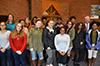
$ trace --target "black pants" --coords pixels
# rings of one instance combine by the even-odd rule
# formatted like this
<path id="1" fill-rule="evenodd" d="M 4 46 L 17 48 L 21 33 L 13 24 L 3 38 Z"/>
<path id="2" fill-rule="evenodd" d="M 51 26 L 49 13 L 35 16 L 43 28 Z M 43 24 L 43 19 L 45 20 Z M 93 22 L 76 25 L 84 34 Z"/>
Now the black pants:
<path id="1" fill-rule="evenodd" d="M 7 66 L 7 55 L 6 50 L 4 53 L 0 51 L 0 66 Z"/>
<path id="2" fill-rule="evenodd" d="M 63 57 L 57 50 L 57 55 L 56 53 L 57 57 L 57 63 L 67 64 L 65 65 L 67 65 L 69 61 L 70 57 L 67 56 L 67 52 Z"/>
<path id="3" fill-rule="evenodd" d="M 7 58 L 8 66 L 15 66 L 15 63 L 14 58 L 12 54 L 12 50 L 10 49 L 8 49 L 7 52 Z"/>
<path id="4" fill-rule="evenodd" d="M 18 53 L 13 52 L 13 56 L 15 61 L 15 66 L 21 66 L 19 65 L 23 66 L 27 66 L 26 57 L 25 53 L 26 55 L 26 49 L 21 55 L 16 54 Z"/>

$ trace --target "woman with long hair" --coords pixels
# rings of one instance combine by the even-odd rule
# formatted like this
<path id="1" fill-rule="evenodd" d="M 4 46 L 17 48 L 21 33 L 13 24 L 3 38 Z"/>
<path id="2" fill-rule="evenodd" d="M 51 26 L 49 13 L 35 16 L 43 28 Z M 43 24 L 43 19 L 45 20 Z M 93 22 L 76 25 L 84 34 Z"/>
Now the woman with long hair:
<path id="1" fill-rule="evenodd" d="M 31 63 L 30 60 L 31 62 L 31 57 L 30 59 L 31 56 L 30 55 L 29 44 L 27 39 L 27 45 L 26 49 L 27 47 L 26 52 L 26 60 L 28 65 L 32 64 Z M 28 38 L 29 34 L 29 31 L 25 23 L 25 20 L 24 19 L 20 19 L 19 22 L 20 23 L 21 23 L 23 27 L 22 31 L 26 33 Z"/>
<path id="2" fill-rule="evenodd" d="M 7 25 L 7 30 L 13 31 L 15 29 L 14 16 L 11 14 L 9 14 L 8 17 L 8 19 L 6 23 Z"/>
<path id="3" fill-rule="evenodd" d="M 31 27 L 33 28 L 34 27 L 36 22 L 38 18 L 37 16 L 34 16 L 31 21 Z"/>
<path id="4" fill-rule="evenodd" d="M 28 16 L 25 20 L 25 27 L 29 28 L 27 29 L 30 30 L 31 26 L 32 28 L 31 21 Z"/>
<path id="5" fill-rule="evenodd" d="M 85 26 L 81 21 L 79 24 L 78 22 L 75 26 L 75 38 L 73 44 L 73 50 L 75 54 L 74 55 L 74 66 L 76 65 L 79 66 L 79 62 L 84 60 L 85 58 Z"/>
<path id="6" fill-rule="evenodd" d="M 68 20 L 67 25 L 66 29 L 67 27 L 66 32 L 70 37 L 70 47 L 67 54 L 68 54 L 67 62 L 68 60 L 67 65 L 71 56 L 72 56 L 73 59 L 74 52 L 72 55 L 72 53 L 73 49 L 72 51 L 73 45 L 73 41 L 75 37 L 75 30 L 73 26 L 74 25 L 73 22 L 69 21 Z"/>
<path id="7" fill-rule="evenodd" d="M 14 30 L 16 25 L 14 21 L 14 16 L 12 14 L 8 14 L 8 19 L 6 23 L 6 29 L 10 31 L 13 31 Z M 7 52 L 8 54 L 7 53 L 8 59 L 7 58 L 8 62 L 9 66 L 15 66 L 15 62 L 13 57 L 11 48 L 7 50 L 9 51 Z"/>
<path id="8" fill-rule="evenodd" d="M 21 66 L 19 65 L 23 66 L 26 66 L 25 54 L 26 50 L 27 38 L 26 32 L 25 34 L 22 30 L 23 28 L 23 27 L 21 23 L 18 23 L 16 26 L 15 30 L 12 32 L 11 32 L 9 40 L 10 40 L 10 44 L 13 54 L 12 52 L 15 62 L 15 66 Z"/>
<path id="9" fill-rule="evenodd" d="M 20 22 L 18 23 L 21 23 L 23 27 L 23 31 L 28 35 L 28 31 L 29 31 L 27 27 L 24 19 L 22 19 L 18 21 Z"/>

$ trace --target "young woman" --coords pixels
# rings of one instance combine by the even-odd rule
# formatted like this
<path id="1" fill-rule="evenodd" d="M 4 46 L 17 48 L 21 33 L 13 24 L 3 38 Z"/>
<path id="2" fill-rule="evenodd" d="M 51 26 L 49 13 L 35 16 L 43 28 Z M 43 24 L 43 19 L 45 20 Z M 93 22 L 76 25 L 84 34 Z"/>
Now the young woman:
<path id="1" fill-rule="evenodd" d="M 28 16 L 25 20 L 25 27 L 29 28 L 28 29 L 29 31 L 32 26 L 31 25 L 31 20 L 29 18 Z"/>
<path id="2" fill-rule="evenodd" d="M 85 41 L 85 25 L 81 22 L 79 23 L 77 23 L 75 27 L 75 37 L 73 45 L 73 50 L 75 54 L 74 57 L 74 65 L 75 65 L 79 66 L 79 62 L 84 60 L 85 56 L 85 43 L 84 45 Z"/>
<path id="3" fill-rule="evenodd" d="M 30 57 L 30 53 L 28 41 L 27 42 L 27 46 L 26 49 L 27 47 L 26 52 L 26 60 L 28 65 L 32 64 L 31 63 L 30 61 L 31 61 Z M 25 24 L 25 20 L 21 19 L 20 21 L 19 19 L 19 23 L 21 23 L 23 27 L 22 31 L 26 33 L 28 38 L 29 34 L 29 31 Z"/>
<path id="4" fill-rule="evenodd" d="M 21 19 L 20 21 L 19 19 L 19 23 L 21 23 L 23 27 L 23 31 L 28 35 L 28 29 L 26 25 L 25 24 L 25 20 Z"/>
<path id="5" fill-rule="evenodd" d="M 33 29 L 32 27 L 29 33 L 29 47 L 31 52 L 32 58 L 32 64 L 35 66 L 40 66 L 43 59 L 43 50 L 42 37 L 42 31 L 43 31 L 42 27 L 43 25 L 41 20 L 37 20 L 35 24 L 35 27 Z M 37 58 L 37 56 L 38 56 L 38 57 Z M 37 61 L 37 62 L 36 63 L 36 61 Z"/>
<path id="6" fill-rule="evenodd" d="M 1 65 L 0 66 L 7 66 L 7 58 L 8 52 L 7 54 L 9 47 L 9 39 L 10 31 L 8 31 L 6 30 L 6 26 L 5 22 L 1 22 L 0 25 L 1 30 L 0 33 L 0 57 Z"/>
<path id="7" fill-rule="evenodd" d="M 60 34 L 57 34 L 55 37 L 55 41 L 54 39 L 56 49 L 57 51 L 57 60 L 58 66 L 66 66 L 67 54 L 69 48 L 70 42 L 70 36 L 67 34 L 65 34 L 65 29 L 66 28 L 62 27 L 60 29 Z"/>
<path id="8" fill-rule="evenodd" d="M 26 66 L 25 54 L 26 50 L 27 38 L 26 32 L 25 34 L 22 30 L 23 27 L 21 23 L 18 23 L 16 26 L 15 30 L 10 34 L 10 40 L 9 38 L 10 42 L 10 45 L 13 52 L 13 54 L 12 52 L 15 62 L 15 66 L 21 66 L 19 65 L 23 66 Z"/>
<path id="9" fill-rule="evenodd" d="M 14 20 L 14 16 L 11 14 L 9 14 L 8 17 L 7 26 L 7 30 L 13 31 L 15 28 Z"/>
<path id="10" fill-rule="evenodd" d="M 100 49 L 100 33 L 97 28 L 98 28 L 98 26 L 96 22 L 92 22 L 92 29 L 90 29 L 86 35 L 86 44 L 87 42 L 86 46 L 88 50 L 88 63 L 89 61 L 88 66 L 94 66 L 96 58 L 97 58 L 97 54 L 99 49 Z"/>
<path id="11" fill-rule="evenodd" d="M 73 27 L 73 23 L 70 21 L 68 21 L 67 24 L 67 28 L 66 32 L 70 37 L 71 41 L 70 48 L 68 52 L 69 52 L 69 57 L 70 55 L 71 52 L 70 51 L 72 50 L 73 46 L 73 41 L 75 37 L 75 29 Z"/>
<path id="12" fill-rule="evenodd" d="M 9 14 L 8 17 L 8 19 L 6 23 L 6 29 L 10 31 L 13 31 L 15 29 L 14 16 L 11 14 Z M 14 58 L 13 57 L 11 47 L 10 50 L 9 48 L 7 53 L 9 54 L 7 54 L 8 58 L 8 60 L 7 58 L 8 62 L 9 66 L 15 66 Z"/>
<path id="13" fill-rule="evenodd" d="M 75 25 L 76 21 L 76 17 L 75 16 L 71 16 L 69 19 L 69 21 L 73 22 Z"/>
<path id="14" fill-rule="evenodd" d="M 37 16 L 34 16 L 31 21 L 31 27 L 33 28 L 34 27 L 36 22 L 38 18 Z"/>
<path id="15" fill-rule="evenodd" d="M 53 63 L 55 64 L 54 66 L 56 66 L 56 64 L 55 60 L 56 62 L 55 51 L 54 40 L 55 34 L 55 30 L 53 29 L 54 23 L 54 21 L 53 20 L 49 20 L 47 23 L 47 25 L 44 30 L 43 33 L 43 37 L 42 38 L 44 46 L 44 48 L 46 51 L 47 57 L 48 55 L 47 59 L 46 66 L 53 66 Z"/>
<path id="16" fill-rule="evenodd" d="M 73 47 L 73 41 L 75 37 L 75 30 L 73 26 L 74 24 L 70 21 L 67 22 L 67 27 L 65 28 L 67 28 L 66 32 L 70 37 L 70 47 L 68 51 L 68 55 L 67 62 L 67 65 L 71 56 L 72 56 L 72 60 L 73 58 L 74 53 L 72 49 Z"/>

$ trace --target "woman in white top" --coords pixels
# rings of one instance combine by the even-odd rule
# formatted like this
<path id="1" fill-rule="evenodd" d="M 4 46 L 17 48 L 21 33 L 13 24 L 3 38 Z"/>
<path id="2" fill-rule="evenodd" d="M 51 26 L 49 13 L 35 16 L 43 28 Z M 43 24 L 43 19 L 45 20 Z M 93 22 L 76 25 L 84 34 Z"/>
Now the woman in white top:
<path id="1" fill-rule="evenodd" d="M 8 50 L 10 46 L 9 45 L 9 39 L 10 31 L 8 31 L 6 30 L 6 26 L 5 22 L 1 22 L 0 25 L 1 30 L 0 33 L 0 61 L 1 65 L 0 66 L 7 66 L 7 60 L 8 54 Z"/>
<path id="2" fill-rule="evenodd" d="M 60 34 L 57 34 L 55 37 L 54 41 L 57 52 L 57 58 L 58 66 L 66 66 L 67 56 L 67 51 L 69 50 L 70 42 L 70 36 L 67 34 L 65 34 L 65 29 L 66 28 L 62 27 L 60 29 Z"/>

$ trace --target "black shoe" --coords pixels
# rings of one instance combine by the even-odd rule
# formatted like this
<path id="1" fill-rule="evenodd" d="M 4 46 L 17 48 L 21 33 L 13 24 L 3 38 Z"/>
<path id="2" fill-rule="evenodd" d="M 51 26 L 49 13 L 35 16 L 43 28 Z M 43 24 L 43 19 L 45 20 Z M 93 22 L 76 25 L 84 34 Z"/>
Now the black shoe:
<path id="1" fill-rule="evenodd" d="M 80 66 L 80 64 L 74 64 L 74 66 Z"/>
<path id="2" fill-rule="evenodd" d="M 68 66 L 68 64 L 65 65 Z"/>

